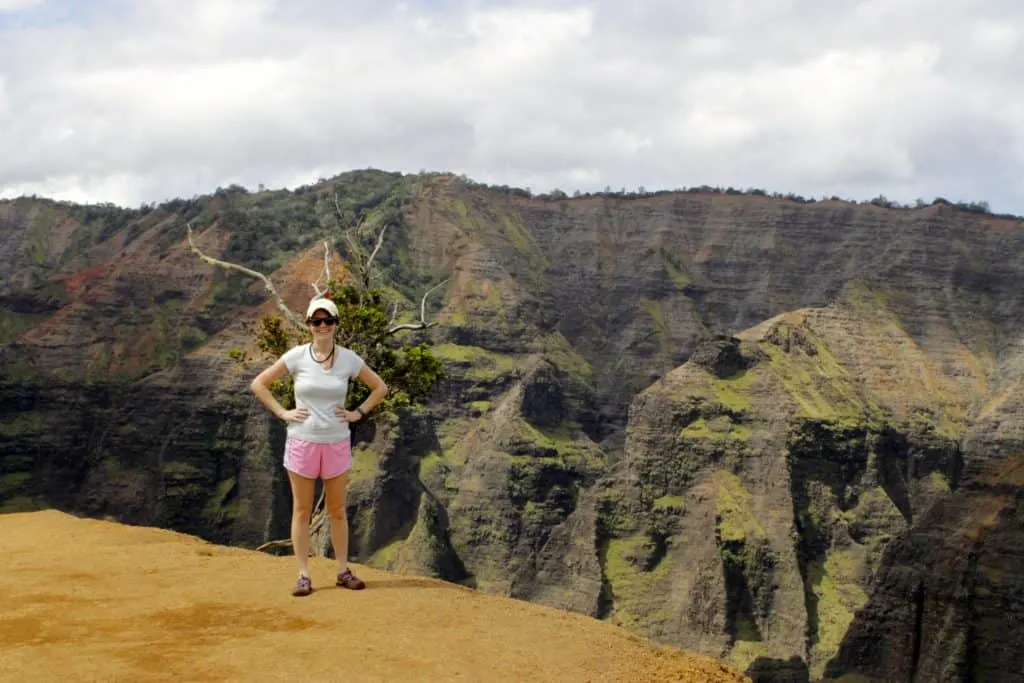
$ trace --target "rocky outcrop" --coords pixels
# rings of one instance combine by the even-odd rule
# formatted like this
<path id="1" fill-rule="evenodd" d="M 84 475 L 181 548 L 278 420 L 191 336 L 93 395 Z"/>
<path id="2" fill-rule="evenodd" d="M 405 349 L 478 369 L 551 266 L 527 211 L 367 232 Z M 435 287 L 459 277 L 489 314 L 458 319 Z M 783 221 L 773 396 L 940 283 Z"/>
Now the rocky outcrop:
<path id="1" fill-rule="evenodd" d="M 134 384 L 66 382 L 26 383 L 20 382 L 1 384 L 3 433 L 0 437 L 0 465 L 3 478 L 3 510 L 15 511 L 43 505 L 136 524 L 161 526 L 203 536 L 224 543 L 254 545 L 288 528 L 287 482 L 281 477 L 279 455 L 284 438 L 283 430 L 248 398 L 248 377 L 238 372 L 226 358 L 221 364 L 188 360 L 176 369 Z"/>
<path id="2" fill-rule="evenodd" d="M 842 680 L 850 674 L 869 681 L 1024 681 L 1019 653 L 1024 646 L 1024 579 L 1019 568 L 1024 565 L 1024 450 L 1024 425 L 1019 418 L 1024 399 L 1017 381 L 1004 395 L 982 407 L 981 416 L 965 440 L 967 463 L 960 483 L 952 494 L 939 498 L 906 534 L 891 544 L 877 574 L 871 598 L 858 613 L 826 671 L 827 680 Z"/>
<path id="3" fill-rule="evenodd" d="M 910 362 L 882 374 L 870 371 L 902 350 L 908 336 L 874 330 L 874 321 L 855 304 L 782 315 L 729 339 L 713 339 L 697 348 L 691 360 L 639 394 L 631 409 L 624 461 L 619 471 L 602 550 L 609 589 L 608 618 L 659 639 L 720 657 L 762 679 L 804 675 L 791 662 L 804 662 L 809 676 L 820 678 L 858 610 L 866 604 L 888 546 L 960 480 L 963 461 L 957 436 L 966 426 L 954 418 L 979 379 L 967 371 L 952 374 L 959 391 L 938 396 L 930 390 L 912 394 L 912 380 L 931 382 L 927 365 Z M 888 395 L 884 389 L 897 380 L 904 382 L 904 392 Z M 936 424 L 923 426 L 921 414 L 932 415 Z M 844 343 L 859 335 L 862 345 Z"/>

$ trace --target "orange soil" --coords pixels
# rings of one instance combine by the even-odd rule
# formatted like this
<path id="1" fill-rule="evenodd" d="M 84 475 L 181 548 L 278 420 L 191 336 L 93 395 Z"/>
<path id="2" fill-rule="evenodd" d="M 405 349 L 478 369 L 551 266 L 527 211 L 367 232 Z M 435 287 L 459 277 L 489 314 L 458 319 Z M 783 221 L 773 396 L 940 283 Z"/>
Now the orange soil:
<path id="1" fill-rule="evenodd" d="M 0 514 L 0 679 L 26 681 L 82 680 L 301 681 L 699 681 L 703 683 L 750 681 L 717 661 L 657 646 L 604 622 L 436 581 L 353 567 L 367 583 L 367 590 L 355 592 L 333 587 L 334 561 L 314 558 L 311 567 L 316 590 L 310 597 L 292 598 L 289 591 L 295 575 L 294 559 L 215 545 L 169 531 L 73 517 L 56 511 Z"/>

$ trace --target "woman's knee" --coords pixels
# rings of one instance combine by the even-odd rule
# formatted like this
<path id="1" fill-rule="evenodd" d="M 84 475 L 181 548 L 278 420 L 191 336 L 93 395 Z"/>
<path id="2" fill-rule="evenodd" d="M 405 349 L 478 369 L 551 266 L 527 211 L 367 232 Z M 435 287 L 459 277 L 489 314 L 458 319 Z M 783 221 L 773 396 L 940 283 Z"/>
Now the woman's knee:
<path id="1" fill-rule="evenodd" d="M 293 506 L 292 516 L 293 520 L 306 523 L 308 524 L 311 519 L 312 512 L 311 507 L 301 506 Z"/>
<path id="2" fill-rule="evenodd" d="M 347 518 L 345 505 L 343 503 L 339 505 L 332 505 L 328 507 L 328 513 L 332 523 L 337 522 L 347 523 Z"/>

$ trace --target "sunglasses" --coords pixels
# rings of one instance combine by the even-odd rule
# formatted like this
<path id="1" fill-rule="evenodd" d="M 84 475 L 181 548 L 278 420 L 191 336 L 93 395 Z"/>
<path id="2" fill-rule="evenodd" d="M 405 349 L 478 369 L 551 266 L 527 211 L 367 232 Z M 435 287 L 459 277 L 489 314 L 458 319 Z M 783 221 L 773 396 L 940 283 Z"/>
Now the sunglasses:
<path id="1" fill-rule="evenodd" d="M 326 317 L 324 318 L 313 318 L 308 321 L 313 327 L 318 327 L 322 324 L 329 326 L 335 325 L 338 321 L 332 317 Z"/>

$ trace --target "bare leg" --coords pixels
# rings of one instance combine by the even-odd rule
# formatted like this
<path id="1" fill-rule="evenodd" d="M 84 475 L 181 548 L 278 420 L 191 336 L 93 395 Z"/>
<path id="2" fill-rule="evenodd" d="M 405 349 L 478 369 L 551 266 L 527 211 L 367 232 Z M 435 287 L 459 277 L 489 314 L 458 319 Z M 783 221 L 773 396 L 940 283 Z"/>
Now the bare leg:
<path id="1" fill-rule="evenodd" d="M 346 508 L 346 498 L 348 477 L 347 472 L 324 482 L 325 496 L 325 503 L 330 519 L 332 545 L 339 564 L 339 573 L 347 569 L 347 563 L 349 536 Z"/>
<path id="2" fill-rule="evenodd" d="M 293 500 L 293 511 L 291 525 L 291 538 L 294 552 L 299 568 L 300 574 L 309 575 L 308 564 L 310 537 L 310 521 L 315 490 L 315 480 L 306 478 L 289 471 L 288 473 L 290 481 Z"/>

